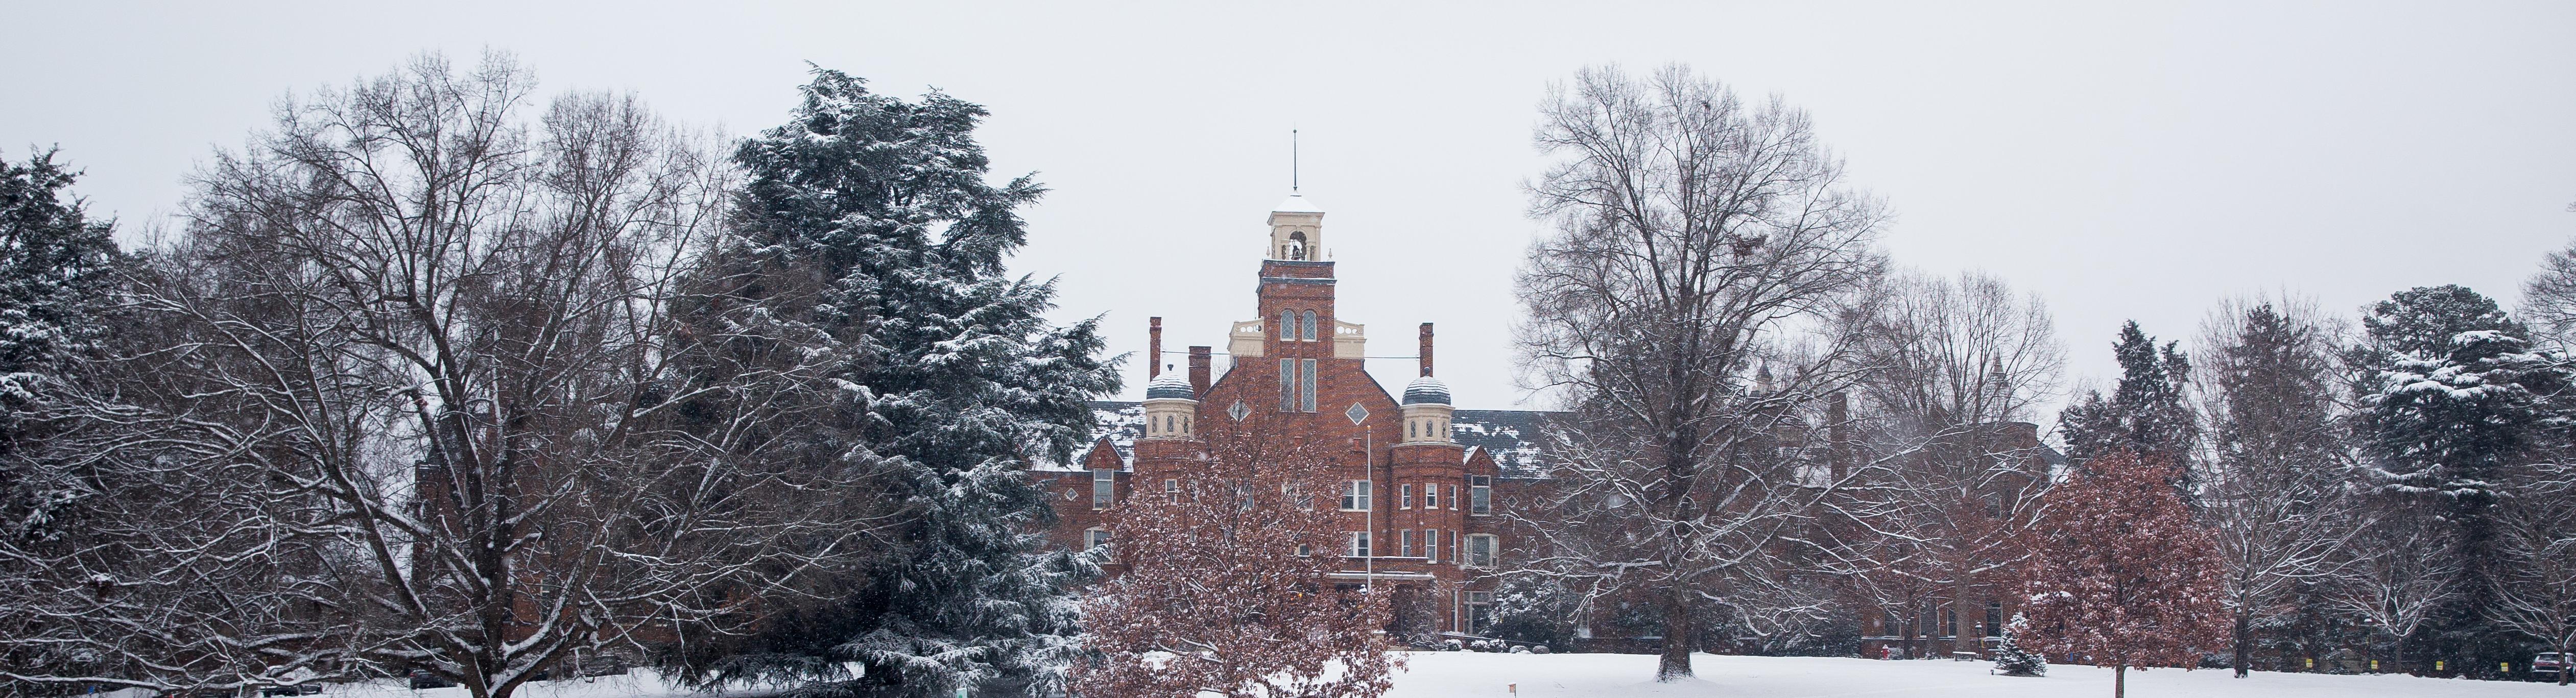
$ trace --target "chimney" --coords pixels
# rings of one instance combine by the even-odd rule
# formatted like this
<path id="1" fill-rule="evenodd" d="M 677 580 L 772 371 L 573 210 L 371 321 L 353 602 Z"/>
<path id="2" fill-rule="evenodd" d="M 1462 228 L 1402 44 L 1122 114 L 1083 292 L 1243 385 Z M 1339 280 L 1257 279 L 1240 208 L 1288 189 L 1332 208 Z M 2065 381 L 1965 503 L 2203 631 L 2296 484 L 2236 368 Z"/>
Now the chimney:
<path id="1" fill-rule="evenodd" d="M 1164 364 L 1161 359 L 1162 333 L 1162 322 L 1159 316 L 1149 318 L 1149 343 L 1147 360 L 1149 371 L 1148 380 L 1158 377 Z"/>
<path id="2" fill-rule="evenodd" d="M 1425 322 L 1420 325 L 1419 332 L 1419 371 L 1421 376 L 1432 376 L 1434 371 L 1433 356 L 1433 340 L 1434 336 L 1433 323 Z"/>
<path id="3" fill-rule="evenodd" d="M 1212 349 L 1208 346 L 1191 346 L 1188 350 L 1189 379 L 1193 388 L 1193 393 L 1202 400 L 1206 399 L 1211 380 Z"/>

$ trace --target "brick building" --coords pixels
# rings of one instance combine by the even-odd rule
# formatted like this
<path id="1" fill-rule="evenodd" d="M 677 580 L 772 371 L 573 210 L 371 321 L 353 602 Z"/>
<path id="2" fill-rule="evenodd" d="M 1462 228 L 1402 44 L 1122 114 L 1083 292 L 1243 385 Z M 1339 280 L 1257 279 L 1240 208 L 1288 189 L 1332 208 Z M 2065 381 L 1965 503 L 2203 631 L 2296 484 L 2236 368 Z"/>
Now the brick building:
<path id="1" fill-rule="evenodd" d="M 1322 500 L 1339 508 L 1348 532 L 1337 582 L 1394 585 L 1399 630 L 1473 633 L 1481 628 L 1491 605 L 1494 569 L 1507 543 L 1495 488 L 1505 480 L 1527 480 L 1535 453 L 1519 436 L 1541 412 L 1455 410 L 1447 387 L 1434 377 L 1433 327 L 1419 325 L 1417 370 L 1393 393 L 1365 369 L 1366 326 L 1345 320 L 1335 303 L 1335 262 L 1324 260 L 1323 211 L 1294 194 L 1268 214 L 1270 244 L 1257 276 L 1255 318 L 1233 323 L 1221 363 L 1211 346 L 1189 346 L 1186 371 L 1163 371 L 1161 318 L 1149 325 L 1146 399 L 1140 403 L 1094 403 L 1102 422 L 1094 446 L 1075 463 L 1035 469 L 1060 515 L 1051 537 L 1060 544 L 1081 549 L 1108 541 L 1107 515 L 1143 487 L 1148 493 L 1177 484 L 1158 474 L 1204 450 L 1194 426 L 1258 410 L 1273 412 L 1314 443 L 1347 443 L 1336 459 L 1341 491 Z"/>

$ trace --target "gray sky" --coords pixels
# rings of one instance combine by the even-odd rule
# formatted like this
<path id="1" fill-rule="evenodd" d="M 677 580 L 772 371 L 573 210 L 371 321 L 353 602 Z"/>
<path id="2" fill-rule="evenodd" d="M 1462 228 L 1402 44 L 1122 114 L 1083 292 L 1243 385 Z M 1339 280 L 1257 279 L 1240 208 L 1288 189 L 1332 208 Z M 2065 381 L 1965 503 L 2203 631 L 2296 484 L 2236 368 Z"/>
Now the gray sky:
<path id="1" fill-rule="evenodd" d="M 748 133 L 781 120 L 810 61 L 871 79 L 876 89 L 910 97 L 933 85 L 994 112 L 981 136 L 1003 176 L 1034 170 L 1054 192 L 1029 214 L 1035 235 L 1017 268 L 1062 277 L 1062 318 L 1105 315 L 1113 352 L 1142 351 L 1146 316 L 1166 317 L 1168 346 L 1221 345 L 1228 321 L 1250 319 L 1265 213 L 1288 189 L 1288 129 L 1304 131 L 1304 192 L 1328 211 L 1326 243 L 1339 264 L 1341 317 L 1371 326 L 1371 356 L 1410 356 L 1414 323 L 1439 322 L 1442 372 L 1465 408 L 1505 408 L 1525 400 L 1510 378 L 1511 276 L 1537 226 L 1525 217 L 1521 182 L 1540 167 L 1528 138 L 1544 87 L 1586 64 L 1685 62 L 1757 99 L 1774 92 L 1811 111 L 1822 136 L 1847 158 L 1853 183 L 1884 196 L 1899 216 L 1884 243 L 1900 263 L 1940 273 L 1983 268 L 2050 302 L 2079 380 L 2116 375 L 2106 346 L 2121 319 L 2136 318 L 2156 335 L 2186 339 L 2216 300 L 2235 293 L 2287 290 L 2344 312 L 2408 286 L 2461 282 L 2510 304 L 2541 256 L 2576 230 L 2576 3 L 2280 4 L 1767 4 L 1180 4 L 1104 9 L 1091 2 L 956 10 L 953 3 L 767 5 L 630 3 L 577 10 L 546 3 L 128 4 L 12 1 L 10 38 L 0 48 L 0 155 L 20 160 L 29 145 L 57 144 L 87 174 L 78 191 L 131 228 L 176 209 L 183 175 L 217 147 L 237 146 L 282 95 L 380 73 L 422 49 L 470 63 L 485 46 L 512 51 L 539 72 L 545 89 L 633 89 L 672 119 Z M 1411 374 L 1405 360 L 1372 362 L 1392 390 Z M 1142 356 L 1134 358 L 1127 395 L 1142 394 Z"/>

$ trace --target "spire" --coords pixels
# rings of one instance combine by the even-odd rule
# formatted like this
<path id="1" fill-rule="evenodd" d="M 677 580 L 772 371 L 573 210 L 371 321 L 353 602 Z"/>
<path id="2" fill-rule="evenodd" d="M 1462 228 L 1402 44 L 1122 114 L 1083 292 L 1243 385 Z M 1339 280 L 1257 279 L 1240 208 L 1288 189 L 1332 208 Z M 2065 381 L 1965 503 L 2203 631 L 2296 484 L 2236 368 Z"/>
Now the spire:
<path id="1" fill-rule="evenodd" d="M 1292 127 L 1292 196 L 1300 190 L 1299 173 L 1298 130 Z"/>

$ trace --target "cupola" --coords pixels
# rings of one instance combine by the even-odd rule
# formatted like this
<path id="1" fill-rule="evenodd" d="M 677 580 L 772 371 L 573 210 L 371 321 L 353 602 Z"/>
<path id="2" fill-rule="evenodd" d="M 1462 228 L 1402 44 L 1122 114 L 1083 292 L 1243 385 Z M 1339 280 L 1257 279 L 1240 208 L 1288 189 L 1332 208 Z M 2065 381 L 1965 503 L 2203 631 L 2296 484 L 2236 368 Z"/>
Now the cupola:
<path id="1" fill-rule="evenodd" d="M 1153 439 L 1166 438 L 1188 439 L 1193 437 L 1192 419 L 1195 414 L 1197 403 L 1195 391 L 1190 380 L 1177 371 L 1162 371 L 1147 386 L 1143 408 L 1146 420 L 1145 438 Z"/>
<path id="2" fill-rule="evenodd" d="M 1292 195 L 1275 207 L 1268 217 L 1271 235 L 1268 257 L 1275 260 L 1298 261 L 1321 261 L 1325 259 L 1321 242 L 1321 220 L 1325 212 L 1293 191 Z"/>
<path id="3" fill-rule="evenodd" d="M 1408 383 L 1403 390 L 1400 409 L 1405 431 L 1404 443 L 1446 443 L 1452 441 L 1450 422 L 1454 413 L 1450 392 L 1443 382 L 1431 376 L 1421 376 Z"/>

